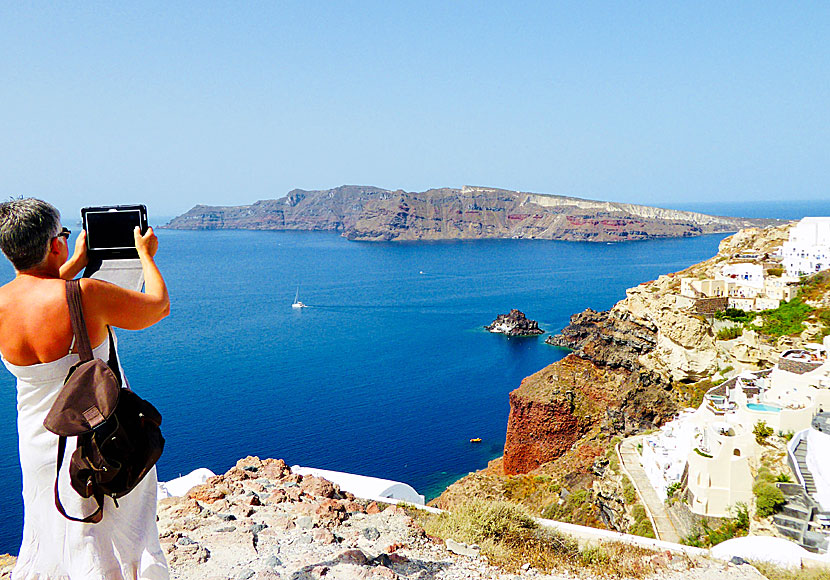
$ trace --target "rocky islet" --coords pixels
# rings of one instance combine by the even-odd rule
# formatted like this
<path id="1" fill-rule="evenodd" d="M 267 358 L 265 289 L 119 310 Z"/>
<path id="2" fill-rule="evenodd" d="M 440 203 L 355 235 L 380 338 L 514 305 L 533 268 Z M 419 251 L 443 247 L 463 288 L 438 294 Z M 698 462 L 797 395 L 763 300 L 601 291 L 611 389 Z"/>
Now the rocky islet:
<path id="1" fill-rule="evenodd" d="M 484 328 L 490 332 L 504 334 L 508 336 L 526 337 L 544 334 L 543 330 L 539 328 L 537 321 L 528 319 L 524 313 L 517 309 L 511 309 L 509 313 L 505 314 L 499 314 L 495 320 Z"/>

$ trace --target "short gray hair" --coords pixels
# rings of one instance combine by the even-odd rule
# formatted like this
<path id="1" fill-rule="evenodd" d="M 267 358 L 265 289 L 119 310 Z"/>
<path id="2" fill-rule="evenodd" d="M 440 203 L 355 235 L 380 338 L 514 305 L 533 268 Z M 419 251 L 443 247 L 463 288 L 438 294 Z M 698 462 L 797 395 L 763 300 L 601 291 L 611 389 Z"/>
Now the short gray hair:
<path id="1" fill-rule="evenodd" d="M 18 198 L 0 204 L 0 249 L 12 263 L 17 271 L 25 271 L 41 264 L 47 258 L 50 240 L 59 234 L 61 226 L 60 213 L 53 205 L 35 198 Z"/>

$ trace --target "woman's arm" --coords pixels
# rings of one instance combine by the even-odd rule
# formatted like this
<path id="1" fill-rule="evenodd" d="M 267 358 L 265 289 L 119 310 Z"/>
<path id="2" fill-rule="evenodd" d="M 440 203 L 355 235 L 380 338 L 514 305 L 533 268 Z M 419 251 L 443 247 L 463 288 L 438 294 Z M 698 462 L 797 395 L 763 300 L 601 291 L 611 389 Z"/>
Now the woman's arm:
<path id="1" fill-rule="evenodd" d="M 88 264 L 88 260 L 86 244 L 86 232 L 82 229 L 75 242 L 74 254 L 60 267 L 60 278 L 67 280 L 74 279 L 81 270 Z"/>
<path id="2" fill-rule="evenodd" d="M 158 247 L 158 240 L 151 227 L 142 237 L 137 226 L 134 232 L 136 246 L 142 266 L 145 282 L 145 293 L 129 290 L 100 280 L 84 279 L 82 289 L 84 312 L 88 321 L 97 321 L 102 324 L 130 330 L 139 330 L 153 325 L 169 314 L 170 306 L 166 285 L 153 259 Z"/>

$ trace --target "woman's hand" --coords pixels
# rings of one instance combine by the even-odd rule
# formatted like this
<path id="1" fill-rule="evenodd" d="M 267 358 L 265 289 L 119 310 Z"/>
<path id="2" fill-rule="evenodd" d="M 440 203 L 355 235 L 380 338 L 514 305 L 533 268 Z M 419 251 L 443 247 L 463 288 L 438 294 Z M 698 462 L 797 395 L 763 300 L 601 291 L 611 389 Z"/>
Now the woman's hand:
<path id="1" fill-rule="evenodd" d="M 140 257 L 146 256 L 152 258 L 155 254 L 158 248 L 158 240 L 151 227 L 148 228 L 144 235 L 140 234 L 140 229 L 137 225 L 134 229 L 134 233 L 135 245 Z"/>
<path id="2" fill-rule="evenodd" d="M 88 263 L 88 259 L 86 241 L 86 233 L 83 229 L 76 239 L 75 243 L 74 254 L 60 267 L 60 274 L 61 278 L 66 280 L 73 279 L 82 269 L 86 267 Z"/>

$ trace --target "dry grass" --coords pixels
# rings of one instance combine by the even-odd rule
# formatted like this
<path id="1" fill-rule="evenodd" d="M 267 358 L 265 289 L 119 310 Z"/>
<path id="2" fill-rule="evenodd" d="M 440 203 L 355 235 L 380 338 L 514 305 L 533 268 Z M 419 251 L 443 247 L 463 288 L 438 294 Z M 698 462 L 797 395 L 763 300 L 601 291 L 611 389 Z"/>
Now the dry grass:
<path id="1" fill-rule="evenodd" d="M 561 570 L 588 572 L 596 577 L 639 578 L 647 576 L 656 571 L 655 552 L 645 549 L 623 544 L 611 543 L 580 549 L 574 539 L 551 530 L 540 527 L 523 507 L 506 502 L 489 502 L 474 500 L 466 504 L 457 506 L 452 513 L 432 514 L 420 514 L 418 518 L 428 534 L 444 539 L 448 538 L 479 546 L 490 563 L 512 572 L 518 571 L 525 564 L 542 571 Z"/>
<path id="2" fill-rule="evenodd" d="M 672 384 L 672 389 L 679 404 L 683 406 L 697 408 L 702 404 L 705 393 L 716 385 L 709 379 L 705 379 L 695 383 L 690 383 L 676 382 Z"/>
<path id="3" fill-rule="evenodd" d="M 751 563 L 765 577 L 769 580 L 830 580 L 830 568 L 819 568 L 797 569 L 782 568 L 769 563 L 753 561 Z"/>

